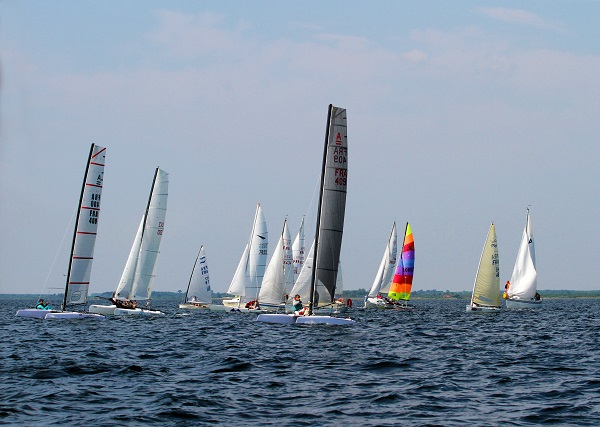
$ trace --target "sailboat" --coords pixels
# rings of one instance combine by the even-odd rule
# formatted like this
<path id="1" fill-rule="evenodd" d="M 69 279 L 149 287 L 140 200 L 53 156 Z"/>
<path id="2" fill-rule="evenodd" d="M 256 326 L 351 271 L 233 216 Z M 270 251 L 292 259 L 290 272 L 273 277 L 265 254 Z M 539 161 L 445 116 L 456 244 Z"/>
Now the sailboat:
<path id="1" fill-rule="evenodd" d="M 329 108 L 321 174 L 320 190 L 315 237 L 313 245 L 313 253 L 308 310 L 308 315 L 284 314 L 259 314 L 257 321 L 272 323 L 300 323 L 323 324 L 354 324 L 355 320 L 314 314 L 314 309 L 319 306 L 320 301 L 333 303 L 336 288 L 345 212 L 347 184 L 347 122 L 345 109 L 330 105 Z"/>
<path id="2" fill-rule="evenodd" d="M 233 309 L 243 311 L 246 309 L 246 304 L 257 300 L 262 282 L 266 266 L 268 247 L 268 234 L 266 221 L 260 203 L 258 203 L 256 210 L 251 233 L 233 278 L 228 289 L 227 293 L 235 296 L 233 298 L 223 300 L 223 305 L 210 304 L 209 308 L 216 311 L 229 310 Z"/>
<path id="3" fill-rule="evenodd" d="M 197 309 L 208 308 L 208 304 L 212 304 L 212 291 L 210 287 L 210 282 L 207 261 L 204 246 L 202 245 L 197 255 L 188 284 L 183 305 L 179 303 L 179 308 L 186 309 Z"/>
<path id="4" fill-rule="evenodd" d="M 389 292 L 387 302 L 393 304 L 394 308 L 405 309 L 415 308 L 407 304 L 410 299 L 414 272 L 415 254 L 414 238 L 411 227 L 407 222 L 405 229 L 404 237 L 401 255 L 399 259 Z"/>
<path id="5" fill-rule="evenodd" d="M 150 194 L 146 208 L 141 220 L 127 261 L 119 283 L 111 299 L 114 305 L 89 305 L 90 312 L 105 314 L 126 315 L 165 315 L 161 311 L 144 308 L 137 308 L 137 301 L 146 301 L 148 306 L 151 296 L 153 283 L 155 275 L 156 264 L 165 223 L 168 193 L 168 173 L 156 167 Z"/>
<path id="6" fill-rule="evenodd" d="M 506 294 L 506 308 L 510 309 L 521 308 L 539 308 L 542 304 L 541 298 L 537 292 L 537 276 L 534 239 L 531 226 L 529 208 L 527 208 L 526 222 L 517 256 L 512 274 Z"/>
<path id="7" fill-rule="evenodd" d="M 270 261 L 266 268 L 261 287 L 259 292 L 258 299 L 260 309 L 265 310 L 281 310 L 285 309 L 286 294 L 293 284 L 293 270 L 292 259 L 291 238 L 286 219 L 278 242 L 273 253 Z"/>
<path id="8" fill-rule="evenodd" d="M 500 311 L 499 269 L 499 259 L 496 232 L 494 223 L 492 223 L 489 230 L 482 252 L 477 272 L 470 302 L 466 307 L 466 312 L 487 313 Z"/>
<path id="9" fill-rule="evenodd" d="M 104 316 L 96 314 L 72 311 L 65 311 L 69 305 L 81 305 L 86 304 L 88 295 L 95 244 L 97 232 L 104 172 L 106 149 L 92 143 L 86 166 L 77 212 L 77 216 L 74 230 L 64 294 L 61 310 L 51 310 L 29 309 L 18 310 L 15 316 L 48 319 L 76 319 L 89 318 L 103 320 Z"/>
<path id="10" fill-rule="evenodd" d="M 365 298 L 365 304 L 364 308 L 391 308 L 394 306 L 388 303 L 382 296 L 381 294 L 387 294 L 389 291 L 396 261 L 397 255 L 397 235 L 396 224 L 394 221 L 390 235 L 379 266 L 378 270 L 371 288 Z"/>

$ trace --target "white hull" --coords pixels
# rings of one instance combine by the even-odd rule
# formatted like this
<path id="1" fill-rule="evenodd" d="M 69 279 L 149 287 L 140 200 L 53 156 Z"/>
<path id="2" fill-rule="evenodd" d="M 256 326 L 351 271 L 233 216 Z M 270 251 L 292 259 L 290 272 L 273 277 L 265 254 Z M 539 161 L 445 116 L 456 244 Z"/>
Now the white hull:
<path id="1" fill-rule="evenodd" d="M 222 305 L 226 307 L 234 308 L 238 308 L 238 305 L 242 307 L 243 303 L 240 303 L 240 299 L 238 298 L 232 298 L 234 299 L 225 300 L 225 298 L 222 302 Z"/>
<path id="2" fill-rule="evenodd" d="M 509 299 L 505 299 L 506 307 L 508 309 L 515 309 L 536 308 L 541 308 L 542 300 L 523 300 L 513 299 L 507 298 Z"/>
<path id="3" fill-rule="evenodd" d="M 339 318 L 328 316 L 321 316 L 317 315 L 309 316 L 298 316 L 291 314 L 260 314 L 256 320 L 262 322 L 268 323 L 291 324 L 323 324 L 346 325 L 352 325 L 356 323 L 354 320 L 347 318 Z"/>
<path id="4" fill-rule="evenodd" d="M 16 311 L 16 316 L 21 317 L 35 318 L 44 319 L 80 319 L 89 318 L 97 320 L 103 320 L 106 318 L 103 316 L 98 314 L 78 312 L 64 312 L 52 310 L 26 309 Z"/>
<path id="5" fill-rule="evenodd" d="M 105 315 L 114 315 L 114 312 L 116 308 L 116 305 L 90 305 L 87 310 L 91 313 L 93 313 Z"/>
<path id="6" fill-rule="evenodd" d="M 16 316 L 21 317 L 35 318 L 44 319 L 48 313 L 55 312 L 55 311 L 39 309 L 23 309 L 17 311 Z"/>
<path id="7" fill-rule="evenodd" d="M 157 310 L 150 310 L 137 308 L 135 309 L 131 309 L 117 308 L 113 311 L 115 315 L 125 315 L 148 316 L 155 316 L 157 315 L 162 316 L 166 314 L 162 312 Z"/>
<path id="8" fill-rule="evenodd" d="M 410 310 L 415 308 L 412 306 L 398 302 L 389 302 L 382 298 L 368 298 L 365 302 L 364 309 L 383 309 Z"/>
<path id="9" fill-rule="evenodd" d="M 485 306 L 479 306 L 467 305 L 466 308 L 466 312 L 469 313 L 496 313 L 501 311 L 501 307 Z"/>
<path id="10" fill-rule="evenodd" d="M 209 309 L 209 305 L 205 303 L 182 303 L 184 304 L 179 304 L 179 308 L 182 309 Z"/>

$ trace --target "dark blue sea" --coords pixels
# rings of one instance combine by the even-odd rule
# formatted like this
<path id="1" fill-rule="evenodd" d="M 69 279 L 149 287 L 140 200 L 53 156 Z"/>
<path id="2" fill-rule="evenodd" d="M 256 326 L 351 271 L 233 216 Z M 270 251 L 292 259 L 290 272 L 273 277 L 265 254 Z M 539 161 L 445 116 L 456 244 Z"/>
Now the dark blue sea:
<path id="1" fill-rule="evenodd" d="M 466 300 L 414 300 L 415 310 L 410 312 L 352 309 L 350 315 L 358 322 L 352 327 L 320 325 L 278 325 L 255 322 L 256 315 L 196 311 L 183 313 L 177 309 L 178 300 L 153 305 L 169 314 L 160 318 L 116 317 L 103 321 L 47 321 L 14 317 L 16 309 L 33 307 L 34 300 L 0 300 L 1 347 L 0 368 L 0 425 L 121 426 L 259 425 L 270 426 L 455 426 L 600 425 L 600 300 L 592 299 L 545 300 L 543 309 L 535 311 L 510 311 L 489 315 L 466 315 Z"/>

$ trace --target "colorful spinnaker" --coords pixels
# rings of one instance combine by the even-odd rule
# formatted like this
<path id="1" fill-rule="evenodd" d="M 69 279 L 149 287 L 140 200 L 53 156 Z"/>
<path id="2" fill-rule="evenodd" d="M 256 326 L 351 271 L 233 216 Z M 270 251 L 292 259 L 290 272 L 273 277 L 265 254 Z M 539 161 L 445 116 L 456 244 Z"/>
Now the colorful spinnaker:
<path id="1" fill-rule="evenodd" d="M 400 300 L 409 301 L 413 279 L 415 255 L 414 240 L 411 228 L 409 223 L 406 224 L 405 235 L 401 255 L 399 258 L 391 287 L 387 298 L 394 300 Z"/>

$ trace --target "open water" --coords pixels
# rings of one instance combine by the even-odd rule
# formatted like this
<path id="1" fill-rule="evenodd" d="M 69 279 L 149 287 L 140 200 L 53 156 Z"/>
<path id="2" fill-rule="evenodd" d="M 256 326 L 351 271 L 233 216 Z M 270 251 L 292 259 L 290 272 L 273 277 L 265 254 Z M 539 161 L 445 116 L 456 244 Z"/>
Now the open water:
<path id="1" fill-rule="evenodd" d="M 121 426 L 257 425 L 274 426 L 386 426 L 459 425 L 496 426 L 553 424 L 600 426 L 600 300 L 590 299 L 546 300 L 541 311 L 508 311 L 491 315 L 466 315 L 464 300 L 416 300 L 413 312 L 363 310 L 355 307 L 349 315 L 358 321 L 355 326 L 277 325 L 255 322 L 256 315 L 194 311 L 182 316 L 176 301 L 154 306 L 170 313 L 162 318 L 113 317 L 103 321 L 46 321 L 14 317 L 16 309 L 31 307 L 35 301 L 0 301 L 0 425 Z"/>

